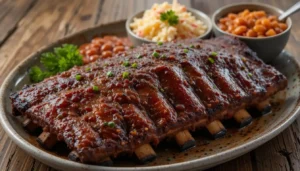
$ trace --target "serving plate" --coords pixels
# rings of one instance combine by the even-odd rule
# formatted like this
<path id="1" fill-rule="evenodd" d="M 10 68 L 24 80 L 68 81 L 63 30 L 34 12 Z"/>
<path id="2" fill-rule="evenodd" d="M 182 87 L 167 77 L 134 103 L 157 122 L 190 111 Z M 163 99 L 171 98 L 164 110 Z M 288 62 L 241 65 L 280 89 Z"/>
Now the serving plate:
<path id="1" fill-rule="evenodd" d="M 229 124 L 225 125 L 228 129 L 227 135 L 223 138 L 216 140 L 212 140 L 207 136 L 205 131 L 201 131 L 193 133 L 197 142 L 197 146 L 185 152 L 179 152 L 174 141 L 162 142 L 155 150 L 159 157 L 154 161 L 145 165 L 137 164 L 133 157 L 129 159 L 123 158 L 115 160 L 113 167 L 108 167 L 84 164 L 70 161 L 62 154 L 57 154 L 58 149 L 51 152 L 45 150 L 36 143 L 35 139 L 36 137 L 29 134 L 21 127 L 20 118 L 11 116 L 11 104 L 9 98 L 10 93 L 18 90 L 25 84 L 29 84 L 28 69 L 34 65 L 39 65 L 39 57 L 41 53 L 48 51 L 64 43 L 71 43 L 79 45 L 87 42 L 95 36 L 101 36 L 107 34 L 113 34 L 119 36 L 126 36 L 125 25 L 125 20 L 113 23 L 99 26 L 89 29 L 80 32 L 60 40 L 32 54 L 12 70 L 2 85 L 0 92 L 0 120 L 4 129 L 10 137 L 17 145 L 35 158 L 48 165 L 57 169 L 64 170 L 109 170 L 113 171 L 134 170 L 182 170 L 205 169 L 230 160 L 246 153 L 256 148 L 276 136 L 293 122 L 296 118 L 299 112 L 300 100 L 300 87 L 297 86 L 300 80 L 300 68 L 298 62 L 290 55 L 286 52 L 282 52 L 279 56 L 272 61 L 272 65 L 288 77 L 288 88 L 273 98 L 274 104 L 274 112 L 270 114 L 256 118 L 251 125 L 239 130 Z"/>

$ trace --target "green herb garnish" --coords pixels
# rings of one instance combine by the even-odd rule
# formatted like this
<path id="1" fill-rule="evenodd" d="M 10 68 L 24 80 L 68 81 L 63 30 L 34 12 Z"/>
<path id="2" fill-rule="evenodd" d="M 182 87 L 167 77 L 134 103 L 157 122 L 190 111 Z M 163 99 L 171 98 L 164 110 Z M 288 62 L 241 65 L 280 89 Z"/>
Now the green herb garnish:
<path id="1" fill-rule="evenodd" d="M 111 72 L 113 71 L 108 71 L 107 74 L 108 77 L 113 77 L 115 75 Z"/>
<path id="2" fill-rule="evenodd" d="M 158 52 L 153 52 L 152 56 L 156 58 L 158 58 L 160 56 Z"/>
<path id="3" fill-rule="evenodd" d="M 211 52 L 211 54 L 210 55 L 214 57 L 218 55 L 218 53 L 216 52 Z"/>
<path id="4" fill-rule="evenodd" d="M 83 62 L 82 58 L 83 58 L 79 52 L 77 46 L 69 44 L 64 44 L 60 47 L 54 48 L 54 52 L 48 52 L 44 53 L 41 55 L 41 59 L 40 61 L 45 69 L 45 71 L 42 71 L 40 67 L 35 66 L 31 67 L 29 72 L 30 80 L 33 82 L 39 82 L 46 78 L 69 69 L 76 65 L 79 66 L 83 64 Z"/>
<path id="5" fill-rule="evenodd" d="M 91 68 L 89 67 L 85 68 L 85 71 L 89 72 L 90 70 L 91 72 Z"/>
<path id="6" fill-rule="evenodd" d="M 160 18 L 161 21 L 165 21 L 169 23 L 169 25 L 173 26 L 174 25 L 178 24 L 179 22 L 179 18 L 175 13 L 173 10 L 169 10 L 163 13 L 161 13 Z"/>
<path id="7" fill-rule="evenodd" d="M 252 77 L 253 76 L 252 73 L 248 73 L 248 76 Z"/>
<path id="8" fill-rule="evenodd" d="M 137 55 L 136 57 L 139 59 L 143 57 L 142 55 Z"/>
<path id="9" fill-rule="evenodd" d="M 161 57 L 161 58 L 165 59 L 167 57 L 164 53 Z"/>
<path id="10" fill-rule="evenodd" d="M 44 72 L 38 67 L 36 66 L 34 66 L 30 68 L 29 73 L 30 79 L 31 81 L 37 83 L 35 82 L 39 82 L 41 81 L 45 78 L 52 75 L 52 74 L 48 72 Z"/>
<path id="11" fill-rule="evenodd" d="M 185 53 L 188 53 L 188 49 L 183 49 L 184 54 Z"/>
<path id="12" fill-rule="evenodd" d="M 115 126 L 115 123 L 111 121 L 107 123 L 107 127 L 108 126 L 112 128 L 116 127 Z"/>
<path id="13" fill-rule="evenodd" d="M 125 79 L 129 77 L 129 72 L 125 71 L 124 73 L 123 71 L 122 77 Z"/>
<path id="14" fill-rule="evenodd" d="M 157 45 L 161 46 L 162 44 L 163 46 L 163 42 L 157 42 Z"/>
<path id="15" fill-rule="evenodd" d="M 128 60 L 126 60 L 123 62 L 123 66 L 128 67 L 130 66 L 130 64 Z"/>
<path id="16" fill-rule="evenodd" d="M 80 81 L 82 78 L 83 77 L 79 74 L 75 74 L 77 75 L 75 77 L 77 81 Z"/>
<path id="17" fill-rule="evenodd" d="M 138 64 L 136 63 L 134 63 L 130 66 L 133 68 L 137 68 Z"/>
<path id="18" fill-rule="evenodd" d="M 210 57 L 209 56 L 208 61 L 213 64 L 214 63 L 214 59 Z"/>
<path id="19" fill-rule="evenodd" d="M 93 86 L 92 88 L 94 92 L 98 92 L 99 91 L 99 87 L 97 86 Z"/>
<path id="20" fill-rule="evenodd" d="M 190 45 L 190 48 L 194 48 L 195 46 L 194 45 Z"/>

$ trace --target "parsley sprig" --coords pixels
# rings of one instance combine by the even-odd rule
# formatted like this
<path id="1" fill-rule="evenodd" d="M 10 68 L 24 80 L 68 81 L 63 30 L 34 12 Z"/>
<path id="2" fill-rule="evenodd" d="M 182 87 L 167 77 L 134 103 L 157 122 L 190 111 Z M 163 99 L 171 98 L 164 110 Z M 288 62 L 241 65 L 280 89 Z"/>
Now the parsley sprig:
<path id="1" fill-rule="evenodd" d="M 44 72 L 40 67 L 36 66 L 33 66 L 29 71 L 30 80 L 33 82 L 39 82 L 45 79 L 46 78 L 61 72 L 68 70 L 74 66 L 76 65 L 79 66 L 83 64 L 82 56 L 81 56 L 77 47 L 77 46 L 70 44 L 64 44 L 60 47 L 54 48 L 54 52 L 47 52 L 42 54 L 41 57 L 40 61 L 44 68 L 45 68 Z"/>
<path id="2" fill-rule="evenodd" d="M 169 24 L 170 25 L 172 26 L 178 24 L 179 20 L 179 18 L 175 13 L 173 10 L 168 10 L 168 11 L 161 13 L 160 18 L 161 21 L 167 21 Z"/>

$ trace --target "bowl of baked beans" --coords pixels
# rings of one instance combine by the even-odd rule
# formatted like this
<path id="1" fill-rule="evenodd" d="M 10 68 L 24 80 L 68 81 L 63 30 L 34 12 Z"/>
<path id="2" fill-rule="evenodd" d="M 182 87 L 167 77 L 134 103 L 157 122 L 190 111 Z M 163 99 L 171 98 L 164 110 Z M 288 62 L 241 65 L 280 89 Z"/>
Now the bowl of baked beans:
<path id="1" fill-rule="evenodd" d="M 258 56 L 266 62 L 270 62 L 280 54 L 284 48 L 287 43 L 289 36 L 292 24 L 291 18 L 288 18 L 284 21 L 279 21 L 278 18 L 284 11 L 276 7 L 265 4 L 257 3 L 238 3 L 222 7 L 215 12 L 212 17 L 213 26 L 213 30 L 216 36 L 227 35 L 235 36 L 242 40 L 252 49 L 256 52 Z"/>
<path id="2" fill-rule="evenodd" d="M 85 64 L 96 61 L 97 59 L 102 58 L 102 59 L 111 57 L 115 54 L 122 53 L 132 47 L 132 44 L 127 37 L 120 37 L 109 35 L 107 35 L 103 37 L 94 37 L 90 42 L 83 44 L 79 47 L 79 51 L 80 53 L 83 57 L 83 63 Z"/>

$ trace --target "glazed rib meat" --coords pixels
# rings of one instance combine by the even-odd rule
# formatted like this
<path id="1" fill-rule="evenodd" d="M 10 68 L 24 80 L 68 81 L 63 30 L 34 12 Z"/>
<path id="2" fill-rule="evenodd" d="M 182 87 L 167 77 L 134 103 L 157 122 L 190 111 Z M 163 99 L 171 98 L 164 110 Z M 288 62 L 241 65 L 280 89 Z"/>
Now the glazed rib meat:
<path id="1" fill-rule="evenodd" d="M 108 59 L 102 59 L 85 66 L 75 67 L 70 70 L 49 78 L 39 83 L 27 86 L 11 95 L 14 115 L 22 114 L 46 130 L 56 135 L 59 141 L 65 141 L 69 148 L 77 152 L 81 162 L 90 163 L 96 163 L 101 159 L 108 156 L 116 155 L 122 152 L 132 153 L 139 146 L 150 143 L 156 145 L 166 137 L 171 137 L 179 131 L 187 129 L 192 130 L 199 127 L 203 127 L 212 120 L 230 119 L 237 110 L 253 106 L 266 99 L 278 91 L 284 89 L 287 85 L 287 81 L 284 75 L 271 66 L 265 64 L 243 43 L 233 37 L 220 37 L 209 40 L 188 40 L 179 42 L 165 43 L 163 45 L 147 44 Z M 82 79 L 76 80 L 76 74 L 80 74 Z"/>

